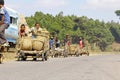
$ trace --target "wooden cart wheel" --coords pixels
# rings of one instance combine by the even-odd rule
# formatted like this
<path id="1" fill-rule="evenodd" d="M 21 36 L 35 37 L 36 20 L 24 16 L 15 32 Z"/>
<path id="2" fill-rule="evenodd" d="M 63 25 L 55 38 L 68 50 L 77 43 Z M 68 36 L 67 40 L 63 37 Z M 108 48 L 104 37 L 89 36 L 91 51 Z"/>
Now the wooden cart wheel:
<path id="1" fill-rule="evenodd" d="M 22 61 L 26 61 L 27 57 L 25 54 L 25 53 L 22 52 L 20 55 L 21 55 L 21 59 Z"/>
<path id="2" fill-rule="evenodd" d="M 37 61 L 37 58 L 33 58 L 33 61 Z"/>
<path id="3" fill-rule="evenodd" d="M 45 61 L 47 61 L 50 53 L 49 54 L 49 49 L 45 54 Z"/>
<path id="4" fill-rule="evenodd" d="M 45 56 L 45 60 L 46 62 L 48 58 L 46 54 Z"/>
<path id="5" fill-rule="evenodd" d="M 26 56 L 22 56 L 22 60 L 25 61 L 26 61 L 27 57 Z"/>
<path id="6" fill-rule="evenodd" d="M 46 53 L 42 53 L 42 61 L 45 61 L 45 57 L 44 54 Z"/>
<path id="7" fill-rule="evenodd" d="M 77 57 L 79 57 L 79 53 L 77 51 L 76 56 Z"/>
<path id="8" fill-rule="evenodd" d="M 89 56 L 89 52 L 87 50 L 87 56 Z"/>

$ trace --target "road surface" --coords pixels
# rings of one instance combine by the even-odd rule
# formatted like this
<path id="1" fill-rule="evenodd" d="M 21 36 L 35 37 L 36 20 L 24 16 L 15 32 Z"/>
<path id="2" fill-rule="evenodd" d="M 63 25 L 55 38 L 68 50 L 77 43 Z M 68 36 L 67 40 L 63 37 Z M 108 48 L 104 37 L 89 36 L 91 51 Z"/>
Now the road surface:
<path id="1" fill-rule="evenodd" d="M 120 80 L 120 55 L 110 54 L 112 55 L 103 55 L 89 56 L 75 57 L 61 58 L 57 58 L 49 59 L 49 60 L 45 62 L 40 61 L 34 62 L 36 61 L 26 61 L 16 62 L 18 61 L 5 62 L 4 64 L 0 64 L 0 80 Z"/>

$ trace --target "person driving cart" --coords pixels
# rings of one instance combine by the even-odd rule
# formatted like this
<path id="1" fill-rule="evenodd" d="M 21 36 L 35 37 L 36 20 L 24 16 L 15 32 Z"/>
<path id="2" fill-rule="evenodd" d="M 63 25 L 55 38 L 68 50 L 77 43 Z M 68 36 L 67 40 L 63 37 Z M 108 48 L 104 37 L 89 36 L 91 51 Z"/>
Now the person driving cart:
<path id="1" fill-rule="evenodd" d="M 36 35 L 37 37 L 40 32 L 41 30 L 42 32 L 42 29 L 39 23 L 35 23 L 35 26 L 31 28 L 31 31 L 29 32 L 32 32 L 32 37 L 35 38 L 36 38 Z"/>

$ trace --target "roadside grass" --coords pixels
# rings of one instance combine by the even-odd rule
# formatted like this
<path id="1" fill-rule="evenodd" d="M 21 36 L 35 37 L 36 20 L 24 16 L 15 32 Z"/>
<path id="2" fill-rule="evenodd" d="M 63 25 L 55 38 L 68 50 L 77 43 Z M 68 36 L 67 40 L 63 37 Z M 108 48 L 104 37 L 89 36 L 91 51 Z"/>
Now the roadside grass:
<path id="1" fill-rule="evenodd" d="M 6 61 L 4 62 L 9 61 L 15 60 L 15 54 L 16 56 L 15 52 L 2 52 L 3 56 L 4 56 L 4 60 L 2 61 Z"/>
<path id="2" fill-rule="evenodd" d="M 15 51 L 16 50 L 12 48 L 12 50 L 11 48 L 8 52 L 6 51 L 0 53 L 3 54 L 4 58 L 3 62 L 5 62 L 15 60 L 16 55 Z"/>

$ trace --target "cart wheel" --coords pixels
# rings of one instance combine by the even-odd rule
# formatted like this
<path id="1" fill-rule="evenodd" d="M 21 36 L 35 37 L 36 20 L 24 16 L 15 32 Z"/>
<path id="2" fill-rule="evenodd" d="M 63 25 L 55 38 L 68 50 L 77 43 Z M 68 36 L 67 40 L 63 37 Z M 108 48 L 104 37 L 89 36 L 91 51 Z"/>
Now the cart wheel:
<path id="1" fill-rule="evenodd" d="M 42 61 L 45 61 L 45 57 L 44 54 L 46 53 L 42 53 Z"/>
<path id="2" fill-rule="evenodd" d="M 55 53 L 54 57 L 58 58 L 58 53 Z"/>
<path id="3" fill-rule="evenodd" d="M 76 57 L 79 57 L 79 55 L 80 54 L 76 53 Z"/>
<path id="4" fill-rule="evenodd" d="M 47 59 L 49 58 L 45 57 L 45 61 L 47 61 Z"/>
<path id="5" fill-rule="evenodd" d="M 17 61 L 21 61 L 22 56 L 20 51 L 19 49 L 16 53 L 17 57 Z"/>
<path id="6" fill-rule="evenodd" d="M 1 46 L 1 50 L 0 48 L 1 52 L 4 52 L 5 48 L 4 46 Z"/>
<path id="7" fill-rule="evenodd" d="M 22 61 L 26 61 L 27 57 L 25 56 L 23 56 L 22 59 Z"/>
<path id="8" fill-rule="evenodd" d="M 21 57 L 19 55 L 17 61 L 21 61 Z"/>
<path id="9" fill-rule="evenodd" d="M 20 61 L 20 58 L 18 58 L 17 61 Z"/>
<path id="10" fill-rule="evenodd" d="M 65 57 L 68 57 L 68 52 L 65 50 L 63 53 L 64 58 Z"/>
<path id="11" fill-rule="evenodd" d="M 68 57 L 68 55 L 66 54 L 64 54 L 64 57 Z"/>
<path id="12" fill-rule="evenodd" d="M 82 53 L 80 53 L 80 56 L 82 56 Z"/>
<path id="13" fill-rule="evenodd" d="M 44 58 L 46 62 L 48 59 L 48 53 L 46 53 L 48 52 L 44 53 Z"/>
<path id="14" fill-rule="evenodd" d="M 5 47 L 7 48 L 7 52 L 8 52 L 10 47 L 9 46 Z"/>
<path id="15" fill-rule="evenodd" d="M 87 56 L 89 56 L 89 52 L 87 50 Z"/>
<path id="16" fill-rule="evenodd" d="M 17 52 L 17 61 L 21 61 L 22 56 L 19 50 Z"/>
<path id="17" fill-rule="evenodd" d="M 33 61 L 37 61 L 37 58 L 33 58 Z"/>
<path id="18" fill-rule="evenodd" d="M 24 53 L 22 53 L 21 58 L 22 61 L 26 61 L 27 57 Z"/>
<path id="19" fill-rule="evenodd" d="M 26 61 L 27 57 L 23 51 L 21 54 L 21 57 L 22 61 Z"/>

